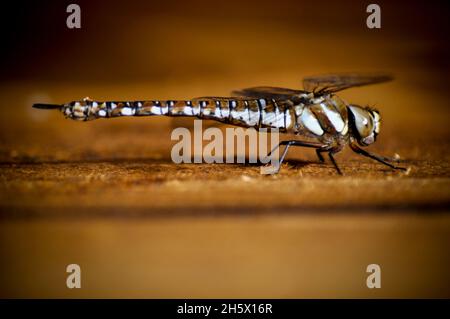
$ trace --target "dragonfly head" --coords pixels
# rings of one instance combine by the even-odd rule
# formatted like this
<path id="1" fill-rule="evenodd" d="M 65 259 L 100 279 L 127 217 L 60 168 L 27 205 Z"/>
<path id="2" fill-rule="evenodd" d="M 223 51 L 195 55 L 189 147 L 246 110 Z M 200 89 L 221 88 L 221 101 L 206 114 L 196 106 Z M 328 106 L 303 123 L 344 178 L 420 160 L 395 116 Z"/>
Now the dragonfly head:
<path id="1" fill-rule="evenodd" d="M 380 131 L 380 127 L 381 119 L 379 112 L 377 110 L 367 107 L 363 107 L 355 105 L 349 105 L 349 121 L 353 136 L 357 139 L 358 143 L 362 146 L 367 146 L 375 142 L 376 138 Z"/>

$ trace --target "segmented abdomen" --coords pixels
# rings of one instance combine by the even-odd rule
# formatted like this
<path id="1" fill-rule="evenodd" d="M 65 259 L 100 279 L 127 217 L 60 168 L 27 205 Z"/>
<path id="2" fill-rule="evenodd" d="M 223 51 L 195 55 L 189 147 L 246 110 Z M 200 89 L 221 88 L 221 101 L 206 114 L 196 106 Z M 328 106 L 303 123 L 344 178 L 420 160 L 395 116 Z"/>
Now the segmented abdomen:
<path id="1" fill-rule="evenodd" d="M 73 102 L 63 107 L 63 113 L 68 117 L 77 120 L 91 120 L 99 118 L 107 118 L 125 116 L 149 116 L 153 115 L 176 116 L 191 116 L 203 119 L 215 120 L 225 123 L 244 127 L 265 128 L 277 128 L 284 132 L 293 127 L 294 121 L 294 114 L 292 109 L 278 104 L 273 100 L 265 99 L 255 99 L 211 98 L 200 98 L 184 101 L 176 101 L 172 100 L 158 101 L 108 102 L 99 102 L 88 100 Z"/>

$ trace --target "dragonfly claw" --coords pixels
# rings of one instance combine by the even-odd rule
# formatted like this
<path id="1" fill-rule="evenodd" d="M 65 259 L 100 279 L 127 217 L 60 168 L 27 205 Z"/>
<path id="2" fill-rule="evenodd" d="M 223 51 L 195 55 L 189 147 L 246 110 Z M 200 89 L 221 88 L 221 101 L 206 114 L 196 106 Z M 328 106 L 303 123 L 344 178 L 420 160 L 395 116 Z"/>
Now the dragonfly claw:
<path id="1" fill-rule="evenodd" d="M 280 166 L 278 165 L 268 165 L 260 167 L 260 173 L 264 175 L 273 175 L 278 173 L 280 169 Z"/>

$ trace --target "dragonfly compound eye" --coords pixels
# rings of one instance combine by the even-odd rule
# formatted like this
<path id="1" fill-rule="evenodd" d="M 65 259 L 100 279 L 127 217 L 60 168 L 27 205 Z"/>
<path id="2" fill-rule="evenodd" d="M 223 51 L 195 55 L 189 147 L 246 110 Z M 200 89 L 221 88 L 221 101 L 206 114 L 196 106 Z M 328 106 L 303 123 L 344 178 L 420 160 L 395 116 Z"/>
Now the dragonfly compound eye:
<path id="1" fill-rule="evenodd" d="M 374 118 L 370 111 L 363 108 L 359 106 L 354 105 L 350 105 L 349 108 L 354 123 L 353 123 L 358 135 L 360 143 L 364 145 L 368 145 L 373 143 L 375 141 Z"/>

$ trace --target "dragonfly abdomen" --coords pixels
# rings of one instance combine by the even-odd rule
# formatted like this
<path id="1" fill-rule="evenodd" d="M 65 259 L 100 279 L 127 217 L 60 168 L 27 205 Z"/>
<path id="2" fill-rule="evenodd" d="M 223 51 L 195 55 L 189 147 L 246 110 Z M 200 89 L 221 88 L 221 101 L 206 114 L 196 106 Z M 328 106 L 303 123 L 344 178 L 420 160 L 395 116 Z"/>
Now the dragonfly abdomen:
<path id="1" fill-rule="evenodd" d="M 205 97 L 188 100 L 165 100 L 114 102 L 99 102 L 86 99 L 82 101 L 72 102 L 63 106 L 62 111 L 67 117 L 76 120 L 86 121 L 101 118 L 109 118 L 127 116 L 152 116 L 152 115 L 196 117 L 202 119 L 219 121 L 228 124 L 245 127 L 264 128 L 277 128 L 284 131 L 290 128 L 293 124 L 293 113 L 289 108 L 280 108 L 274 100 L 264 99 L 242 99 Z"/>

